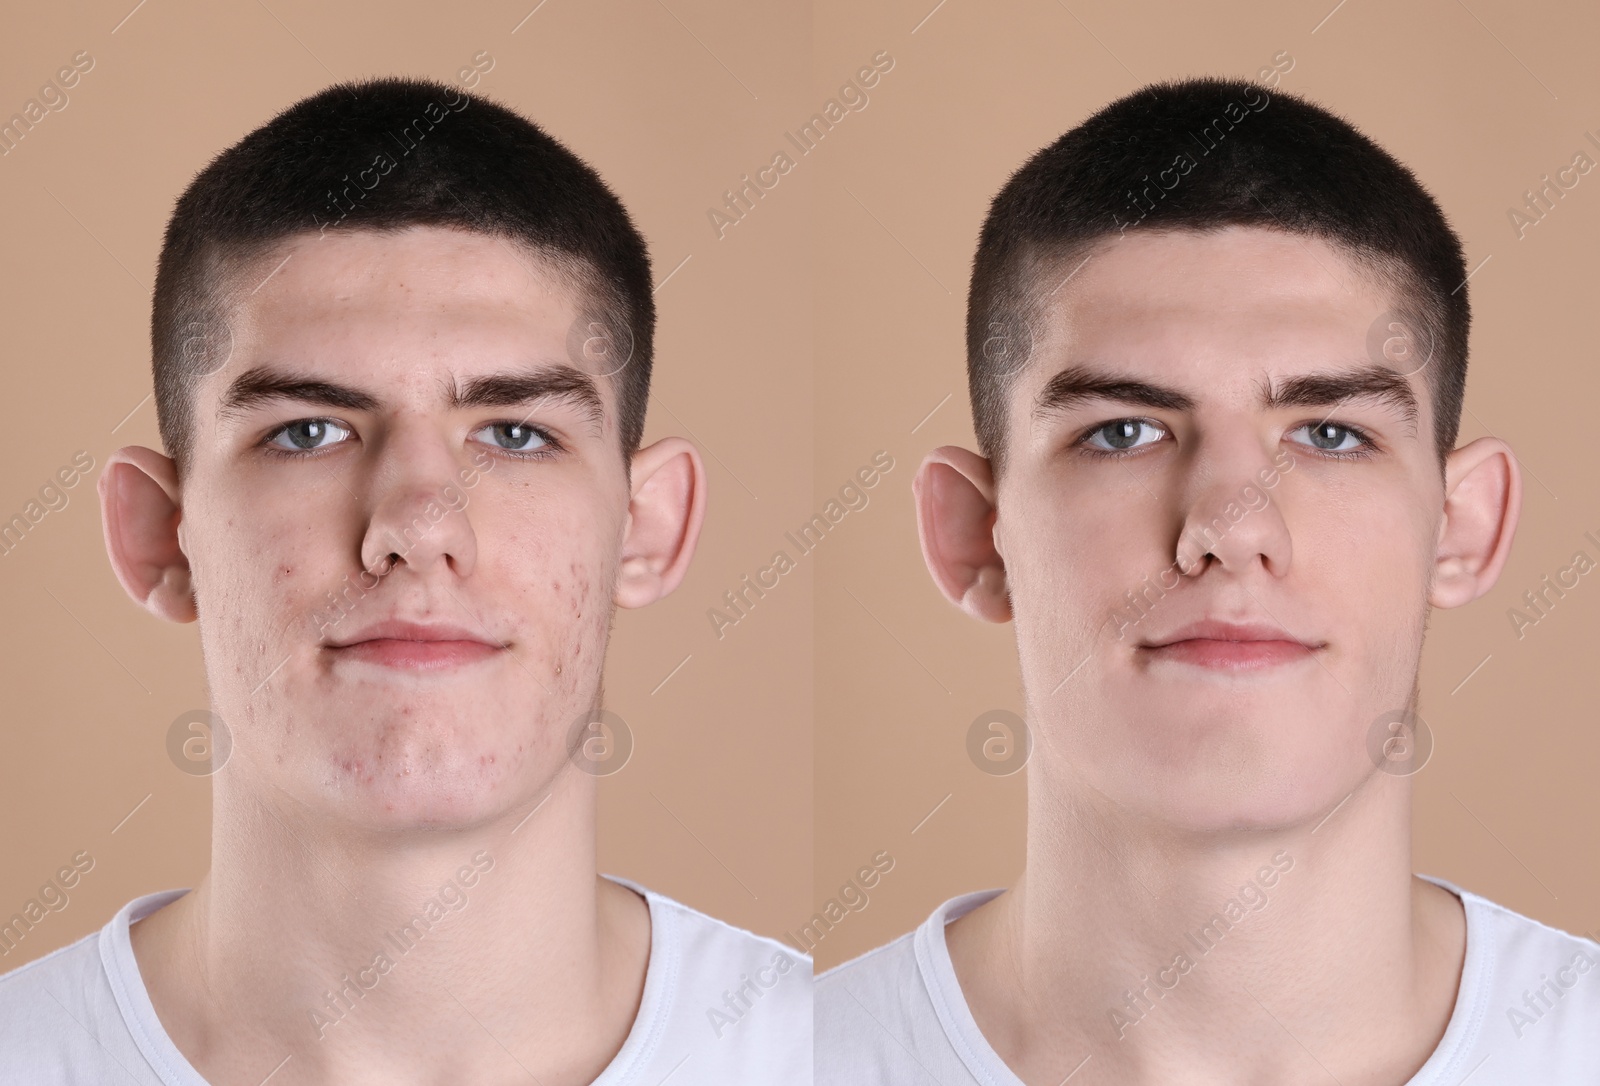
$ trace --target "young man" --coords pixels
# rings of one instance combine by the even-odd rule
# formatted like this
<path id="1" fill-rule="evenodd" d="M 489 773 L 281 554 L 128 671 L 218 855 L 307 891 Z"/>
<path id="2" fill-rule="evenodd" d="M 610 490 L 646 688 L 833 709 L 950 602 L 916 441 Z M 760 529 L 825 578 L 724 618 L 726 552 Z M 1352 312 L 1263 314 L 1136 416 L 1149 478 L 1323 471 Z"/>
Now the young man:
<path id="1" fill-rule="evenodd" d="M 1249 83 L 1205 79 L 1147 87 L 1109 106 L 1030 159 L 995 198 L 978 246 L 969 304 L 967 364 L 980 454 L 948 446 L 928 455 L 915 482 L 923 555 L 943 594 L 979 620 L 1014 621 L 1032 744 L 1025 869 L 1012 888 L 965 895 L 941 905 L 918 930 L 818 978 L 819 1083 L 1153 1083 L 1586 1084 L 1600 1081 L 1600 945 L 1541 925 L 1410 867 L 1410 778 L 1420 655 L 1429 608 L 1461 607 L 1490 590 L 1508 557 L 1521 491 L 1514 453 L 1493 437 L 1455 448 L 1467 359 L 1467 274 L 1458 240 L 1412 173 L 1342 120 L 1308 103 Z"/>
<path id="2" fill-rule="evenodd" d="M 679 437 L 641 447 L 655 317 L 647 249 L 623 207 L 592 169 L 522 116 L 434 83 L 384 80 L 333 87 L 290 108 L 210 163 L 177 203 L 161 256 L 152 317 L 156 402 L 166 454 L 131 446 L 114 455 L 100 483 L 108 551 L 119 580 L 136 601 L 167 621 L 198 621 L 212 701 L 233 745 L 215 779 L 212 866 L 196 888 L 135 899 L 100 932 L 0 979 L 0 1078 L 8 1082 L 285 1083 L 535 1082 L 561 1084 L 810 1082 L 810 960 L 596 869 L 596 757 L 604 757 L 601 669 L 614 608 L 647 606 L 679 585 L 701 527 L 706 485 L 698 452 Z"/>

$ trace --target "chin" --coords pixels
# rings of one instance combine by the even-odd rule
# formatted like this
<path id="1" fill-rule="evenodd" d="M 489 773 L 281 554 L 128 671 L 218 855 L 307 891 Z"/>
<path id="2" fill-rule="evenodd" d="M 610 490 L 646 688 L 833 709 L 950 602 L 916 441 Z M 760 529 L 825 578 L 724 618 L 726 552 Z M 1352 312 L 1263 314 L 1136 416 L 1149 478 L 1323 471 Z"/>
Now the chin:
<path id="1" fill-rule="evenodd" d="M 1108 703 L 1126 707 L 1113 734 L 1095 737 L 1093 757 L 1108 786 L 1134 806 L 1175 824 L 1215 830 L 1288 828 L 1309 821 L 1312 825 L 1345 797 L 1372 766 L 1366 754 L 1364 728 L 1332 714 L 1319 686 L 1320 671 L 1309 684 L 1290 674 L 1252 680 L 1194 684 L 1187 682 L 1141 690 L 1138 681 L 1121 684 L 1103 696 Z"/>
<path id="2" fill-rule="evenodd" d="M 1323 781 L 1287 781 L 1283 778 L 1245 780 L 1220 778 L 1206 784 L 1171 782 L 1162 791 L 1151 790 L 1129 798 L 1128 804 L 1142 816 L 1178 832 L 1199 834 L 1266 833 L 1313 826 L 1349 792 Z"/>
<path id="3" fill-rule="evenodd" d="M 530 777 L 529 738 L 457 734 L 454 729 L 429 729 L 428 734 L 405 735 L 397 729 L 385 728 L 369 742 L 344 742 L 308 767 L 304 779 L 314 797 L 311 801 L 331 818 L 378 829 L 470 828 L 504 814 L 538 791 Z M 546 752 L 544 760 L 558 766 L 553 752 Z"/>
<path id="4" fill-rule="evenodd" d="M 1355 764 L 1365 756 L 1353 738 L 1341 746 L 1328 733 L 1295 735 L 1279 728 L 1236 725 L 1187 731 L 1125 729 L 1081 738 L 1091 742 L 1068 745 L 1065 757 L 1082 784 L 1128 816 L 1174 833 L 1262 832 L 1314 825 L 1355 788 L 1368 764 Z"/>
<path id="5" fill-rule="evenodd" d="M 316 801 L 330 820 L 376 830 L 439 829 L 465 829 L 488 822 L 511 806 L 496 788 L 471 788 L 455 776 L 439 779 L 422 776 L 399 781 L 387 781 L 355 786 L 335 784 L 320 791 Z"/>

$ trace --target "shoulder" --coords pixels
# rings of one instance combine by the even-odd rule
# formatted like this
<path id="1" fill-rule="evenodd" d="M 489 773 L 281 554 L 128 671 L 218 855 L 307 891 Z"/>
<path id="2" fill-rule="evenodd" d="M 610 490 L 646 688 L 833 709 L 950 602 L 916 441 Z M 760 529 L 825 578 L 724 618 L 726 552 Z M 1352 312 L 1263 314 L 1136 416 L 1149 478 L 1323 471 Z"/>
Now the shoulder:
<path id="1" fill-rule="evenodd" d="M 69 1011 L 74 1005 L 82 1006 L 82 993 L 105 978 L 98 950 L 98 931 L 0 976 L 0 1037 L 9 1037 L 9 1029 L 19 1022 L 39 1017 L 33 1010 L 41 1005 L 51 1005 L 53 998 L 64 1003 Z"/>
<path id="2" fill-rule="evenodd" d="M 946 925 L 999 896 L 1004 891 L 992 889 L 959 895 L 942 903 L 914 930 L 827 971 L 818 978 L 818 1027 L 840 1028 L 877 1014 L 880 1008 L 896 1017 L 931 1017 L 935 1010 L 963 1000 L 950 963 L 945 935 Z"/>
<path id="3" fill-rule="evenodd" d="M 1424 1070 L 1446 1076 L 1464 1074 L 1479 1062 L 1494 1065 L 1497 1074 L 1516 1076 L 1492 1081 L 1542 1082 L 1552 1085 L 1600 1082 L 1600 943 L 1550 926 L 1473 893 L 1432 878 L 1461 897 L 1467 916 L 1467 945 L 1456 1007 L 1441 1044 Z M 1435 1079 L 1419 1076 L 1418 1082 L 1433 1083 Z"/>
<path id="4" fill-rule="evenodd" d="M 679 941 L 686 951 L 705 961 L 722 961 L 731 965 L 756 967 L 788 961 L 784 974 L 794 970 L 803 973 L 809 986 L 811 975 L 811 958 L 797 949 L 772 938 L 754 933 L 704 913 L 676 900 L 653 891 L 643 891 L 651 905 L 653 918 L 670 917 Z"/>
<path id="5" fill-rule="evenodd" d="M 899 937 L 822 973 L 817 977 L 817 995 L 819 1015 L 824 1008 L 847 1008 L 864 993 L 873 995 L 906 990 L 913 984 L 920 984 L 914 944 L 915 932 L 907 932 Z"/>
<path id="6" fill-rule="evenodd" d="M 1570 933 L 1541 922 L 1474 893 L 1449 886 L 1461 896 L 1468 920 L 1468 943 L 1462 986 L 1520 984 L 1536 990 L 1545 981 L 1553 986 L 1549 994 L 1559 991 L 1561 1004 L 1570 997 L 1588 1014 L 1600 1014 L 1600 943 L 1590 936 Z"/>
<path id="7" fill-rule="evenodd" d="M 1560 930 L 1474 894 L 1464 892 L 1463 899 L 1469 912 L 1469 942 L 1476 937 L 1482 950 L 1479 979 L 1507 996 L 1515 996 L 1527 1017 L 1537 1022 L 1550 1013 L 1575 1028 L 1580 1022 L 1589 1029 L 1592 1051 L 1600 1056 L 1600 943 L 1590 937 Z M 1533 1022 L 1517 1023 L 1513 1014 L 1503 1013 L 1506 1025 L 1521 1039 Z M 1534 1008 L 1527 1008 L 1527 995 L 1534 995 Z"/>
<path id="8" fill-rule="evenodd" d="M 100 955 L 100 935 L 98 931 L 0 977 L 0 1081 L 45 1085 L 84 1081 L 129 1081 L 129 1074 L 144 1070 L 144 1061 L 132 1048 L 117 1001 Z"/>
<path id="9" fill-rule="evenodd" d="M 615 879 L 645 896 L 652 918 L 652 946 L 641 1017 L 652 1023 L 650 1036 L 639 1039 L 646 1059 L 673 1066 L 682 1052 L 684 1061 L 692 1058 L 698 1081 L 712 1083 L 757 1081 L 811 1086 L 813 964 L 809 956 L 779 941 L 719 920 L 672 898 L 621 879 Z"/>
<path id="10" fill-rule="evenodd" d="M 659 933 L 673 950 L 672 963 L 679 988 L 715 994 L 720 1001 L 724 990 L 736 992 L 743 989 L 748 997 L 779 1014 L 804 1014 L 809 1022 L 813 986 L 812 959 L 795 948 L 708 915 L 674 899 L 652 891 L 645 891 L 654 924 L 669 929 Z"/>
<path id="11" fill-rule="evenodd" d="M 973 1020 L 949 956 L 945 927 L 1005 892 L 996 888 L 953 897 L 935 908 L 917 929 L 823 973 L 818 980 L 816 1016 L 816 1082 L 821 1086 L 858 1086 L 936 1080 L 949 1086 L 1012 1080 L 989 1048 Z"/>
<path id="12" fill-rule="evenodd" d="M 906 1081 L 905 1076 L 918 1077 L 918 1066 L 936 1065 L 944 1082 L 970 1081 L 955 1067 L 946 1067 L 943 1056 L 949 1048 L 917 959 L 916 932 L 910 932 L 819 975 L 816 1002 L 816 1080 L 819 1086 Z"/>

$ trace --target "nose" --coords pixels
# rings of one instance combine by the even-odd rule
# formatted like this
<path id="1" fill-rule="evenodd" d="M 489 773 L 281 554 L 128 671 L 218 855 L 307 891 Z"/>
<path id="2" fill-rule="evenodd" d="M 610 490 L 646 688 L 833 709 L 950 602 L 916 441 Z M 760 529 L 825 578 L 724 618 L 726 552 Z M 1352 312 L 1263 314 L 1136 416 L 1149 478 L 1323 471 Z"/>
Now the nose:
<path id="1" fill-rule="evenodd" d="M 372 508 L 362 543 L 361 557 L 364 568 L 385 574 L 401 564 L 424 576 L 442 567 L 463 578 L 471 573 L 476 561 L 476 538 L 467 510 L 467 494 L 457 481 L 467 454 L 453 452 L 437 429 L 420 425 L 397 428 L 385 437 L 374 473 Z"/>
<path id="2" fill-rule="evenodd" d="M 1263 479 L 1277 480 L 1278 467 L 1251 433 L 1241 433 L 1207 438 L 1195 455 L 1182 523 L 1174 547 L 1177 566 L 1187 576 L 1196 576 L 1217 564 L 1239 575 L 1259 561 L 1266 572 L 1279 577 L 1288 572 L 1293 549 L 1287 522 Z"/>

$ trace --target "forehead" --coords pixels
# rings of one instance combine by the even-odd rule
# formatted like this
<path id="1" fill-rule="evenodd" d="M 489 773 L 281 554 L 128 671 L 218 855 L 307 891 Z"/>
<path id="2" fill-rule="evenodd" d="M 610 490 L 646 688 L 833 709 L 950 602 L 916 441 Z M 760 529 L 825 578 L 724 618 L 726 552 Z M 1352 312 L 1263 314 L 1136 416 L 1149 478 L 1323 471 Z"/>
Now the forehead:
<path id="1" fill-rule="evenodd" d="M 1033 366 L 1024 385 L 1042 386 L 1064 362 L 1160 372 L 1171 378 L 1211 386 L 1224 374 L 1236 374 L 1241 382 L 1258 380 L 1263 374 L 1366 362 L 1365 339 L 1369 327 L 1389 303 L 1387 291 L 1343 249 L 1322 239 L 1251 227 L 1230 227 L 1210 232 L 1133 232 L 1108 238 L 1054 274 L 1041 277 L 1042 302 L 1034 343 L 1048 364 Z"/>
<path id="2" fill-rule="evenodd" d="M 417 226 L 389 232 L 356 230 L 298 234 L 258 256 L 236 274 L 237 302 L 259 317 L 325 318 L 360 308 L 433 314 L 472 308 L 483 311 L 526 309 L 536 315 L 571 307 L 575 291 L 550 260 L 508 239 L 443 227 Z"/>
<path id="3" fill-rule="evenodd" d="M 234 341 L 233 371 L 240 362 L 282 361 L 343 370 L 404 370 L 426 365 L 471 366 L 474 359 L 503 363 L 519 356 L 564 359 L 567 334 L 581 307 L 577 289 L 551 261 L 505 239 L 439 227 L 413 227 L 394 232 L 354 231 L 299 234 L 255 258 L 233 273 L 230 323 Z"/>

